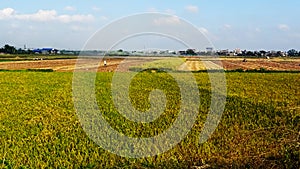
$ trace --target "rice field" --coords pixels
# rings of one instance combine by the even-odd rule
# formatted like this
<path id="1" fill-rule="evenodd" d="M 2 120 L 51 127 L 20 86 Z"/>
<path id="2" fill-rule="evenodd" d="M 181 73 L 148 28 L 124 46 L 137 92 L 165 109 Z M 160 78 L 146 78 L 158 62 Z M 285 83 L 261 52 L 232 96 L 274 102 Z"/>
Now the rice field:
<path id="1" fill-rule="evenodd" d="M 196 121 L 191 130 L 181 142 L 167 152 L 152 157 L 136 158 L 123 157 L 113 154 L 99 146 L 89 138 L 82 128 L 75 110 L 72 94 L 72 84 L 73 72 L 13 72 L 7 71 L 0 74 L 0 168 L 201 168 L 299 168 L 300 142 L 300 78 L 299 73 L 226 73 L 227 87 L 226 107 L 219 125 L 208 141 L 202 144 L 199 141 L 199 136 L 209 109 L 211 92 L 209 79 L 207 73 L 194 73 L 201 100 L 199 111 Z M 132 137 L 149 137 L 159 134 L 172 125 L 177 116 L 180 103 L 180 95 L 177 84 L 167 73 L 141 72 L 136 75 L 131 84 L 130 91 L 130 98 L 134 106 L 140 110 L 147 110 L 150 106 L 148 95 L 154 89 L 159 88 L 166 93 L 167 103 L 164 113 L 155 121 L 148 123 L 137 123 L 122 117 L 113 104 L 111 97 L 111 83 L 114 73 L 106 72 L 98 72 L 95 85 L 96 89 L 97 103 L 105 118 L 113 128 L 119 132 Z M 184 77 L 185 73 L 178 74 Z"/>

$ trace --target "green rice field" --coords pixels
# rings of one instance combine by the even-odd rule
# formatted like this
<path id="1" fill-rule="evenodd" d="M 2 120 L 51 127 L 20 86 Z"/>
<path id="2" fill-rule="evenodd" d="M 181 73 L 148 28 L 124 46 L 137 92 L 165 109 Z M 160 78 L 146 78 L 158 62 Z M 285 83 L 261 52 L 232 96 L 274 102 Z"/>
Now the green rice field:
<path id="1" fill-rule="evenodd" d="M 198 85 L 201 101 L 196 122 L 186 137 L 178 144 L 167 152 L 152 157 L 138 158 L 122 157 L 111 153 L 94 143 L 83 130 L 75 111 L 72 93 L 73 72 L 15 72 L 5 71 L 0 73 L 0 168 L 201 168 L 300 168 L 300 73 L 258 73 L 232 72 L 226 73 L 227 87 L 227 96 L 225 109 L 218 127 L 208 140 L 202 145 L 199 141 L 199 136 L 209 109 L 211 92 L 208 75 L 204 72 L 194 73 Z M 142 110 L 148 110 L 150 105 L 148 97 L 152 89 L 159 88 L 166 93 L 167 103 L 164 113 L 156 120 L 150 123 L 137 123 L 122 117 L 114 107 L 111 98 L 111 81 L 114 73 L 103 72 L 97 73 L 96 84 L 96 92 L 98 106 L 102 111 L 105 118 L 113 128 L 119 132 L 132 137 L 150 137 L 161 133 L 173 123 L 177 116 L 180 103 L 179 98 L 178 86 L 167 73 L 143 72 L 138 73 L 133 80 L 130 87 L 130 100 L 136 108 Z M 185 76 L 185 73 L 179 73 L 179 76 Z"/>

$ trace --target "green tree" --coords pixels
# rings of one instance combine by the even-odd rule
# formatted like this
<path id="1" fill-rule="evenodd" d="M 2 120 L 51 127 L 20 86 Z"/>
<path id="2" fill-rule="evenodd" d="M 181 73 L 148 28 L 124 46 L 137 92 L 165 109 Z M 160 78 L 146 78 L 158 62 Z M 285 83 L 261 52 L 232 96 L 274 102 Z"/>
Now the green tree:
<path id="1" fill-rule="evenodd" d="M 298 53 L 295 49 L 291 49 L 287 52 L 288 54 L 288 56 L 297 56 L 298 54 Z"/>
<path id="2" fill-rule="evenodd" d="M 6 44 L 2 49 L 1 51 L 5 53 L 11 54 L 15 54 L 17 51 L 17 49 L 13 46 L 9 46 L 11 45 Z"/>
<path id="3" fill-rule="evenodd" d="M 189 55 L 196 55 L 195 50 L 193 49 L 187 49 L 186 54 Z"/>

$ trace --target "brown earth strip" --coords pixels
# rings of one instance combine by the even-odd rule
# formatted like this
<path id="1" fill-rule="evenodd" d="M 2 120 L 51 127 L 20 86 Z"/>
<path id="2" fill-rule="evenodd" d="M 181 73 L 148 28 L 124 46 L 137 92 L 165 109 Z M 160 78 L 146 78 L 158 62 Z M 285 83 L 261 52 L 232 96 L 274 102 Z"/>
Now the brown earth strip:
<path id="1" fill-rule="evenodd" d="M 247 62 L 243 62 L 241 58 L 240 60 L 234 59 L 236 60 L 222 60 L 222 63 L 224 67 L 224 69 L 229 70 L 242 69 L 246 70 L 257 69 L 263 68 L 269 70 L 300 70 L 300 60 L 288 61 L 281 61 L 275 60 L 277 61 L 267 60 L 247 60 Z"/>
<path id="2" fill-rule="evenodd" d="M 104 66 L 103 60 L 99 64 L 99 59 L 95 59 L 85 60 L 85 62 L 79 65 L 75 63 L 79 60 L 75 59 L 46 60 L 30 61 L 22 61 L 0 62 L 0 69 L 13 70 L 38 69 L 52 69 L 59 72 L 70 72 L 74 71 L 76 65 L 77 69 L 104 72 L 120 71 L 123 72 L 129 71 L 129 68 L 135 66 L 141 66 L 143 63 L 152 61 L 162 58 L 150 57 L 127 57 L 122 58 L 104 58 L 107 62 L 107 66 Z M 247 59 L 247 62 L 243 62 L 243 58 L 221 58 L 221 63 L 215 58 L 186 58 L 186 62 L 180 66 L 179 66 L 178 70 L 185 71 L 191 71 L 204 70 L 206 69 L 205 64 L 210 69 L 217 67 L 218 65 L 223 66 L 225 70 L 229 70 L 242 69 L 247 70 L 264 68 L 268 70 L 293 70 L 300 71 L 300 59 L 286 59 L 276 58 L 268 60 L 266 59 Z"/>

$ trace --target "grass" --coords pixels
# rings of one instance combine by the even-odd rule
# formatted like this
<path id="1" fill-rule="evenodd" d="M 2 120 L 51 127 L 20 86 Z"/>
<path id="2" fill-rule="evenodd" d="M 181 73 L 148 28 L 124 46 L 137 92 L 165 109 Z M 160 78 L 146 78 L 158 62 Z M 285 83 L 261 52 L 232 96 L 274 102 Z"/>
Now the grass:
<path id="1" fill-rule="evenodd" d="M 300 142 L 299 134 L 300 128 L 300 85 L 299 73 L 226 73 L 228 92 L 226 108 L 219 126 L 209 140 L 202 145 L 197 141 L 210 104 L 210 84 L 206 73 L 194 73 L 200 91 L 201 103 L 197 120 L 191 131 L 184 140 L 166 153 L 151 157 L 137 159 L 121 157 L 110 153 L 95 144 L 85 133 L 82 129 L 73 107 L 72 92 L 72 73 L 52 72 L 27 72 L 0 72 L 0 168 L 191 168 L 195 166 L 207 166 L 211 168 L 299 168 Z M 104 112 L 105 117 L 116 130 L 130 136 L 139 136 L 146 137 L 158 134 L 170 126 L 176 117 L 179 101 L 178 88 L 170 76 L 164 73 L 154 73 L 144 72 L 139 74 L 133 79 L 130 90 L 131 99 L 137 109 L 146 110 L 149 106 L 148 94 L 151 90 L 158 87 L 165 91 L 168 99 L 167 108 L 163 115 L 153 123 L 145 124 L 136 123 L 128 120 L 121 116 L 113 106 L 110 94 L 110 85 L 113 73 L 98 73 L 96 87 L 97 100 L 100 107 Z M 138 86 L 143 86 L 145 90 L 140 90 Z M 179 74 L 184 77 L 184 72 Z"/>
<path id="2" fill-rule="evenodd" d="M 175 58 L 166 58 L 153 61 L 144 63 L 143 65 L 139 66 L 133 66 L 129 68 L 132 71 L 136 71 L 138 72 L 144 70 L 151 70 L 156 69 L 158 71 L 176 71 L 180 65 L 184 63 L 185 59 L 183 58 L 177 57 L 173 57 Z"/>

